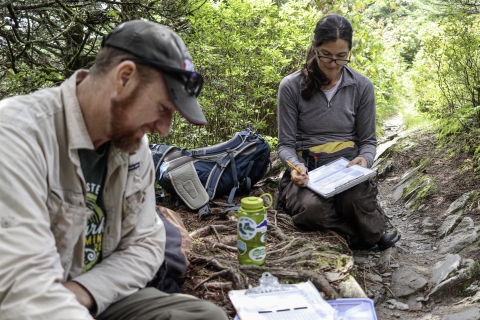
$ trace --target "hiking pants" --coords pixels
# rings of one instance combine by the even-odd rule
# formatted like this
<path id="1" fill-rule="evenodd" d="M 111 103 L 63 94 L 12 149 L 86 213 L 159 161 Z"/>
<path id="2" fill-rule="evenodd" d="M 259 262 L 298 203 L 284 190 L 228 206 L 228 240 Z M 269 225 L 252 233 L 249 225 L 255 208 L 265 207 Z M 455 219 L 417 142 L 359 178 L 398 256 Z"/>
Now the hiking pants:
<path id="1" fill-rule="evenodd" d="M 290 173 L 286 171 L 280 182 L 280 203 L 284 205 L 287 213 L 292 216 L 295 226 L 302 230 L 309 231 L 328 229 L 339 233 L 343 236 L 347 238 L 350 246 L 359 248 L 372 247 L 379 241 L 385 228 L 385 219 L 380 210 L 378 210 L 376 197 L 378 192 L 375 180 L 365 181 L 330 198 L 325 198 L 313 192 L 306 188 L 296 186 L 290 179 Z"/>
<path id="2" fill-rule="evenodd" d="M 181 294 L 168 294 L 154 288 L 145 288 L 111 305 L 101 314 L 95 319 L 100 320 L 181 320 L 228 320 L 227 316 L 221 308 L 212 303 L 192 296 Z"/>

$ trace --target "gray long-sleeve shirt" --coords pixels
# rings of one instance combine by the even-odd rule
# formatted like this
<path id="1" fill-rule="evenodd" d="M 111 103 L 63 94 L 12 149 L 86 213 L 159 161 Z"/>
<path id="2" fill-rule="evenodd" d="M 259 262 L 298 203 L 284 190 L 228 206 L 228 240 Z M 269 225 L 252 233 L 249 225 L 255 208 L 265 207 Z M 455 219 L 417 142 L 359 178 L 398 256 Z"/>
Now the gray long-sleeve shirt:
<path id="1" fill-rule="evenodd" d="M 278 147 L 279 155 L 282 161 L 288 160 L 297 166 L 304 162 L 297 156 L 296 151 L 305 150 L 312 147 L 330 142 L 354 141 L 359 149 L 359 156 L 364 157 L 368 163 L 368 167 L 372 166 L 376 151 L 376 117 L 374 88 L 372 82 L 366 77 L 348 67 L 344 67 L 343 76 L 339 87 L 329 103 L 323 91 L 316 92 L 308 102 L 301 97 L 301 90 L 304 85 L 304 81 L 300 71 L 295 72 L 282 80 L 279 87 L 278 96 Z"/>

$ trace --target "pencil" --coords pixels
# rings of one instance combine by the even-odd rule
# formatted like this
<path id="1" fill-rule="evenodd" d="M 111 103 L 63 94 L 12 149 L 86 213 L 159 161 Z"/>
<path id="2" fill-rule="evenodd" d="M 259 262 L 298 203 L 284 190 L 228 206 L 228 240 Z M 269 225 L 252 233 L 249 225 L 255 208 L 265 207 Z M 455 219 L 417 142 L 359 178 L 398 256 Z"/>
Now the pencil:
<path id="1" fill-rule="evenodd" d="M 291 168 L 295 170 L 300 174 L 301 174 L 301 173 L 300 169 L 291 163 L 290 161 L 286 160 L 286 164 Z"/>

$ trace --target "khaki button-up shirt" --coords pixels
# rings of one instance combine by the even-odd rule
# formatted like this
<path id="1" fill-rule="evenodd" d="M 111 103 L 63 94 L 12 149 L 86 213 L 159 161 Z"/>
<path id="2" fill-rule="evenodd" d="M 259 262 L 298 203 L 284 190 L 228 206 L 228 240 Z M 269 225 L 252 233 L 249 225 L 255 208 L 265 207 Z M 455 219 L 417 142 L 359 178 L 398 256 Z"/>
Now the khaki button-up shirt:
<path id="1" fill-rule="evenodd" d="M 87 309 L 79 304 L 74 295 L 61 284 L 72 279 L 84 286 L 93 296 L 97 305 L 97 314 L 101 313 L 112 303 L 134 293 L 151 279 L 164 260 L 165 240 L 165 230 L 155 211 L 153 162 L 148 146 L 148 141 L 145 136 L 140 148 L 135 154 L 129 155 L 121 152 L 114 147 L 110 148 L 104 190 L 104 200 L 106 212 L 106 222 L 103 242 L 102 261 L 85 274 L 81 274 L 84 258 L 85 227 L 91 211 L 86 208 L 86 185 L 80 165 L 78 148 L 93 148 L 76 96 L 77 76 L 83 79 L 85 71 L 78 71 L 59 87 L 40 90 L 32 94 L 0 100 L 0 319 L 92 319 Z"/>

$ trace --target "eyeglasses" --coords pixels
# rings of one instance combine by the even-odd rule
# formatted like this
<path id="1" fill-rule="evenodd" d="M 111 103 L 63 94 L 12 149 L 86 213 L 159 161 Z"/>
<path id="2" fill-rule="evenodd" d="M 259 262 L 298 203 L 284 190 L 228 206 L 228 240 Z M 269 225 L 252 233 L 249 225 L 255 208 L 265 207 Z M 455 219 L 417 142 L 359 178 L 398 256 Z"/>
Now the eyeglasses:
<path id="1" fill-rule="evenodd" d="M 125 58 L 120 61 L 130 61 L 141 64 L 149 65 L 162 71 L 174 77 L 178 80 L 183 83 L 188 94 L 191 96 L 199 97 L 198 96 L 203 86 L 204 82 L 203 76 L 197 72 L 184 70 L 159 63 L 158 62 L 146 59 Z"/>
<path id="2" fill-rule="evenodd" d="M 351 60 L 339 59 L 335 59 L 324 56 L 319 55 L 318 51 L 316 49 L 315 52 L 317 57 L 320 61 L 328 64 L 332 62 L 333 60 L 337 65 L 342 66 L 344 66 L 348 64 L 350 61 Z"/>

